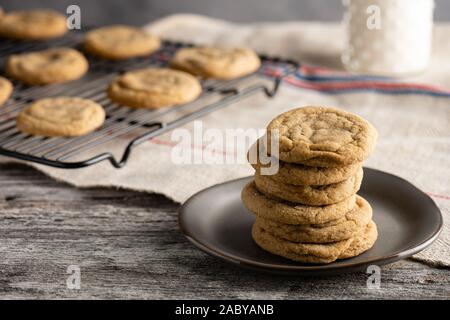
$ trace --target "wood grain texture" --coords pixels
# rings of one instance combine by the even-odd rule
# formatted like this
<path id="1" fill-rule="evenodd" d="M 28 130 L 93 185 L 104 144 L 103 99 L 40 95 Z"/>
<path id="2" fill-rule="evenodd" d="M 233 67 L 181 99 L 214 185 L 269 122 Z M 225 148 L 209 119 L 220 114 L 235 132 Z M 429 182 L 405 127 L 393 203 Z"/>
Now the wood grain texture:
<path id="1" fill-rule="evenodd" d="M 361 273 L 317 278 L 283 277 L 243 270 L 227 264 L 196 249 L 179 232 L 177 220 L 177 210 L 179 206 L 162 196 L 120 190 L 104 189 L 79 190 L 52 180 L 30 168 L 20 165 L 0 165 L 0 298 L 42 298 L 108 299 L 207 298 L 248 299 L 355 298 L 450 299 L 450 270 L 431 268 L 416 262 L 406 260 L 382 268 L 381 290 L 371 290 L 366 287 L 367 274 Z M 68 265 L 79 265 L 81 269 L 81 290 L 70 290 L 66 288 L 67 270 Z"/>

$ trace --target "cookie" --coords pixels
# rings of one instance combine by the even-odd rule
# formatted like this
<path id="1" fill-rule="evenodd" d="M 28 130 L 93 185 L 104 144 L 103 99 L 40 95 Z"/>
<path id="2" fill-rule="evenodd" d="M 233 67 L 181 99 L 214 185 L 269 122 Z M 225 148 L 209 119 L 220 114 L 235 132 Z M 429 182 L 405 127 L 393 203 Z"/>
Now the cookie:
<path id="1" fill-rule="evenodd" d="M 357 256 L 370 249 L 375 243 L 378 237 L 378 232 L 376 224 L 371 220 L 367 225 L 362 233 L 355 237 L 350 245 L 339 257 L 339 259 L 344 259 L 353 257 Z"/>
<path id="2" fill-rule="evenodd" d="M 201 93 L 202 89 L 198 80 L 193 76 L 182 71 L 159 68 L 148 68 L 129 72 L 116 78 L 110 85 L 108 89 L 108 95 L 111 100 L 124 105 L 137 108 L 148 108 L 152 109 L 171 106 L 188 103 L 196 99 Z"/>
<path id="3" fill-rule="evenodd" d="M 320 107 L 303 107 L 286 112 L 278 116 L 270 122 L 267 128 L 268 142 L 268 149 L 269 153 L 272 136 L 278 133 L 279 137 L 279 159 L 286 162 L 303 164 L 308 166 L 329 167 L 345 166 L 364 161 L 372 151 L 375 145 L 377 137 L 377 131 L 369 122 L 358 116 L 339 109 Z"/>
<path id="4" fill-rule="evenodd" d="M 298 204 L 271 198 L 258 191 L 254 182 L 254 180 L 246 185 L 242 191 L 241 197 L 244 205 L 251 212 L 261 217 L 286 224 L 299 225 L 314 225 L 323 224 L 332 221 L 342 221 L 345 217 L 346 213 L 354 207 L 356 199 L 354 194 L 338 203 L 324 206 L 310 206 Z"/>
<path id="5" fill-rule="evenodd" d="M 95 130 L 101 126 L 105 119 L 105 113 L 103 107 L 91 100 L 78 98 L 66 97 L 40 99 L 24 109 L 19 115 L 17 119 L 17 126 L 20 131 L 29 134 L 50 137 L 68 137 L 81 136 L 89 133 Z"/>
<path id="6" fill-rule="evenodd" d="M 255 223 L 252 229 L 252 236 L 257 245 L 263 249 L 273 254 L 287 258 L 296 261 L 307 263 L 314 263 L 318 264 L 325 263 L 330 263 L 338 259 L 343 252 L 351 246 L 352 239 L 345 240 L 328 244 L 319 244 L 297 243 L 288 241 L 270 234 L 270 233 L 265 230 Z"/>
<path id="7" fill-rule="evenodd" d="M 159 38 L 139 28 L 129 26 L 117 25 L 113 26 L 105 27 L 88 32 L 84 40 L 84 46 L 85 50 L 92 54 L 106 59 L 115 60 L 129 59 L 130 58 L 149 55 L 158 49 L 161 45 Z"/>
<path id="8" fill-rule="evenodd" d="M 13 92 L 13 86 L 10 81 L 2 77 L 0 77 L 0 106 L 4 104 Z"/>
<path id="9" fill-rule="evenodd" d="M 171 62 L 172 67 L 188 72 L 192 74 L 206 78 L 212 78 L 226 80 L 237 78 L 250 74 L 259 69 L 261 62 L 258 56 L 253 50 L 246 48 L 203 47 L 197 47 L 193 48 L 184 48 L 177 51 Z"/>
<path id="10" fill-rule="evenodd" d="M 252 232 L 252 236 L 255 242 L 264 250 L 276 255 L 281 256 L 296 261 L 306 263 L 324 264 L 333 262 L 339 259 L 349 258 L 358 255 L 371 248 L 375 242 L 378 236 L 376 226 L 372 221 L 364 228 L 364 230 L 353 238 L 336 242 L 325 244 L 297 243 L 288 241 L 271 234 L 256 224 L 253 225 Z"/>
<path id="11" fill-rule="evenodd" d="M 261 169 L 266 168 L 275 163 L 278 162 L 278 171 L 270 177 L 278 181 L 295 185 L 326 185 L 341 182 L 355 175 L 362 168 L 362 163 L 356 163 L 345 166 L 337 167 L 315 167 L 281 161 L 273 157 L 268 156 L 265 150 L 264 143 L 257 142 L 249 149 L 248 156 L 249 162 L 257 173 L 261 174 Z M 259 154 L 263 154 L 266 159 L 270 161 L 268 164 L 261 163 Z"/>
<path id="12" fill-rule="evenodd" d="M 41 51 L 13 55 L 8 58 L 5 68 L 7 73 L 14 78 L 29 85 L 41 85 L 66 82 L 81 78 L 88 71 L 88 63 L 85 57 L 79 51 L 69 48 L 54 48 Z"/>
<path id="13" fill-rule="evenodd" d="M 256 224 L 271 234 L 283 239 L 294 242 L 311 243 L 328 243 L 340 241 L 352 238 L 358 233 L 371 221 L 372 215 L 372 210 L 368 202 L 358 195 L 356 198 L 356 204 L 354 208 L 345 214 L 344 218 L 322 224 L 308 225 L 296 225 L 284 224 L 268 219 L 261 217 L 257 217 Z"/>
<path id="14" fill-rule="evenodd" d="M 320 186 L 297 185 L 285 184 L 274 179 L 270 176 L 262 175 L 255 173 L 255 180 L 256 188 L 267 196 L 276 198 L 292 202 L 313 206 L 317 206 L 328 205 L 340 202 L 346 199 L 357 192 L 360 188 L 363 176 L 363 171 L 361 168 L 357 173 L 357 174 L 344 181 L 332 184 Z"/>
<path id="15" fill-rule="evenodd" d="M 66 17 L 58 12 L 51 10 L 31 10 L 27 11 L 13 11 L 3 15 L 0 20 L 0 36 L 16 39 L 25 40 L 41 40 L 59 37 L 63 35 L 67 32 Z"/>

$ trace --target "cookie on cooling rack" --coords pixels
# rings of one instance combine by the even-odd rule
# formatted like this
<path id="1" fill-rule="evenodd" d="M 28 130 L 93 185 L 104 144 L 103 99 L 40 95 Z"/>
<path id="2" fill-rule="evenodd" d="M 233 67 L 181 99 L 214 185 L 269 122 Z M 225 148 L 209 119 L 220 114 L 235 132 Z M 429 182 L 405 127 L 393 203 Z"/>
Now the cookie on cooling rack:
<path id="1" fill-rule="evenodd" d="M 128 26 L 116 25 L 118 26 L 113 26 L 105 27 L 88 32 L 84 40 L 84 46 L 85 50 L 92 54 L 106 59 L 119 60 L 148 55 L 157 50 L 161 44 L 159 38 L 139 28 Z"/>
<path id="2" fill-rule="evenodd" d="M 0 106 L 3 105 L 10 96 L 13 90 L 13 86 L 10 81 L 2 77 L 0 77 Z"/>
<path id="3" fill-rule="evenodd" d="M 253 50 L 246 48 L 205 47 L 197 47 L 193 48 L 184 48 L 177 51 L 171 62 L 171 67 L 188 72 L 192 74 L 206 78 L 212 78 L 225 80 L 237 78 L 253 73 L 260 67 L 261 63 L 260 59 Z"/>
<path id="4" fill-rule="evenodd" d="M 3 15 L 0 20 L 0 36 L 16 39 L 25 40 L 41 40 L 59 37 L 63 35 L 67 32 L 66 17 L 58 12 L 51 10 L 29 10 L 27 11 L 15 11 L 9 12 Z"/>
<path id="5" fill-rule="evenodd" d="M 91 100 L 71 97 L 57 97 L 38 100 L 27 107 L 17 116 L 17 128 L 21 131 L 29 134 L 50 137 L 72 137 L 85 135 L 97 129 L 104 123 L 105 117 L 105 112 L 102 106 Z"/>
<path id="6" fill-rule="evenodd" d="M 9 56 L 6 65 L 6 72 L 12 77 L 20 81 L 30 85 L 41 85 L 71 81 L 81 78 L 88 71 L 88 63 L 85 57 L 77 50 L 69 48 L 54 48 L 46 50 Z"/>
<path id="7" fill-rule="evenodd" d="M 123 105 L 138 108 L 147 108 L 152 109 L 183 104 L 193 101 L 201 94 L 202 89 L 200 83 L 194 76 L 182 71 L 160 68 L 147 68 L 128 72 L 116 78 L 110 85 L 108 89 L 108 95 L 113 101 Z"/>

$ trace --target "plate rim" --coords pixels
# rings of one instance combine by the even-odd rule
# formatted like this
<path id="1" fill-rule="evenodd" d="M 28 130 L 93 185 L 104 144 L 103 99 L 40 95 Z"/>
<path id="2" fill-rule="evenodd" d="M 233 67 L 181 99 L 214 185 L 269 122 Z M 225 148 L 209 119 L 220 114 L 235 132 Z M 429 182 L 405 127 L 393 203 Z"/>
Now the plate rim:
<path id="1" fill-rule="evenodd" d="M 185 228 L 183 216 L 185 216 L 186 207 L 200 195 L 207 192 L 211 189 L 236 181 L 250 179 L 253 175 L 225 181 L 208 187 L 197 192 L 188 198 L 181 206 L 178 211 L 178 221 L 179 227 L 183 235 L 193 244 L 199 249 L 213 256 L 239 266 L 271 272 L 279 272 L 294 274 L 305 273 L 341 271 L 346 269 L 351 270 L 357 270 L 369 265 L 383 265 L 410 257 L 415 254 L 423 250 L 434 242 L 439 236 L 443 228 L 443 218 L 442 213 L 434 200 L 427 194 L 407 180 L 394 174 L 384 171 L 364 166 L 363 169 L 376 172 L 379 174 L 388 175 L 403 182 L 408 184 L 421 193 L 427 198 L 438 212 L 439 225 L 435 231 L 428 237 L 416 245 L 404 250 L 397 251 L 387 256 L 355 263 L 350 262 L 338 265 L 328 264 L 321 265 L 319 264 L 308 265 L 304 264 L 294 265 L 272 265 L 242 258 L 237 258 L 236 256 L 219 251 L 207 245 L 200 241 Z"/>

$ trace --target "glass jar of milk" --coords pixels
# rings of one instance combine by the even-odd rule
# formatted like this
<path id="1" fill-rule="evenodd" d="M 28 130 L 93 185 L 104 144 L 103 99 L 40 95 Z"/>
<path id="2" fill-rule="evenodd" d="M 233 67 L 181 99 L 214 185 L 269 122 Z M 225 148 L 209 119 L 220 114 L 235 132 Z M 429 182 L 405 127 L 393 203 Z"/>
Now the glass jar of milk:
<path id="1" fill-rule="evenodd" d="M 430 59 L 432 35 L 434 0 L 342 0 L 345 7 L 344 22 L 346 30 L 345 46 L 342 55 L 342 61 L 346 69 L 352 72 L 378 75 L 395 76 L 401 76 L 418 73 L 426 68 Z"/>

